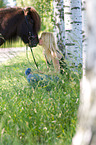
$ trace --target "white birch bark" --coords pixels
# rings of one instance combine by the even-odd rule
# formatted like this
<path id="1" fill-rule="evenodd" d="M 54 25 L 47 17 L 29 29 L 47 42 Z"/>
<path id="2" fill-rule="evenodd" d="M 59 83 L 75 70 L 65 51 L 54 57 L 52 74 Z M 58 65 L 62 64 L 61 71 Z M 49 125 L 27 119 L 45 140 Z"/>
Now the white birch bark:
<path id="1" fill-rule="evenodd" d="M 54 30 L 55 38 L 57 42 L 58 47 L 62 52 L 64 55 L 65 51 L 65 31 L 64 16 L 64 5 L 63 0 L 55 0 L 53 1 L 54 13 L 54 27 L 55 25 Z"/>
<path id="2" fill-rule="evenodd" d="M 85 76 L 85 67 L 86 59 L 86 55 L 87 41 L 87 36 L 88 38 L 87 33 L 87 26 L 86 28 L 87 24 L 87 20 L 85 19 L 87 19 L 86 12 L 86 0 L 82 0 L 82 50 L 83 64 L 83 76 Z"/>
<path id="3" fill-rule="evenodd" d="M 77 66 L 81 63 L 82 65 L 82 49 L 81 51 L 82 45 L 82 25 L 81 10 L 81 0 L 64 0 L 64 4 L 65 6 L 64 11 L 65 15 L 64 13 L 65 21 L 65 41 L 66 53 L 66 57 L 69 63 L 70 64 L 74 63 L 76 67 Z"/>
<path id="4" fill-rule="evenodd" d="M 88 44 L 87 49 L 86 66 L 86 75 L 83 79 L 81 86 L 80 104 L 79 111 L 79 118 L 78 122 L 76 135 L 74 137 L 72 143 L 72 145 L 95 145 L 96 143 L 96 0 L 87 0 L 87 9 L 88 25 Z"/>

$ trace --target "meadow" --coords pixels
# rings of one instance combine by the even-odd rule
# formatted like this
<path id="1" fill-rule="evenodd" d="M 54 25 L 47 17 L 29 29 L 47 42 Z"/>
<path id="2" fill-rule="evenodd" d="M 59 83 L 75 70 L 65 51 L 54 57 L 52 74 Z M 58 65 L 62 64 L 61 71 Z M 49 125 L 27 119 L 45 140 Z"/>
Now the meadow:
<path id="1" fill-rule="evenodd" d="M 26 52 L 22 53 L 19 55 L 0 65 L 0 145 L 71 145 L 72 139 L 74 135 L 77 121 L 77 113 L 79 104 L 80 86 L 81 73 L 75 72 L 69 69 L 65 69 L 65 71 L 63 75 L 54 74 L 53 66 L 48 71 L 45 61 L 41 47 L 38 47 L 33 50 L 37 62 L 39 66 L 39 70 L 47 74 L 51 74 L 55 76 L 58 75 L 59 80 L 56 84 L 54 81 L 49 81 L 48 86 L 41 87 L 37 85 L 34 89 L 27 81 L 25 75 L 25 70 L 29 67 L 32 69 L 33 73 L 38 73 L 33 60 L 30 51 L 29 55 L 30 64 L 26 56 Z M 49 87 L 52 89 L 48 90 L 45 88 Z"/>

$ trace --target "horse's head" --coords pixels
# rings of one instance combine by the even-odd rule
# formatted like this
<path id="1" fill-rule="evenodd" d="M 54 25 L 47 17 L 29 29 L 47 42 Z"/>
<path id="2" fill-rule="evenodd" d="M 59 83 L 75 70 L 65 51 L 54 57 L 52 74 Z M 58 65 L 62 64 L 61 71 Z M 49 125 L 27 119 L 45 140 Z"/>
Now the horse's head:
<path id="1" fill-rule="evenodd" d="M 29 7 L 25 9 L 24 12 L 24 19 L 21 25 L 20 34 L 21 39 L 25 42 L 24 43 L 28 44 L 30 47 L 34 47 L 39 43 L 38 36 L 38 32 L 40 29 L 40 24 L 41 24 L 39 15 L 38 14 L 34 8 Z"/>

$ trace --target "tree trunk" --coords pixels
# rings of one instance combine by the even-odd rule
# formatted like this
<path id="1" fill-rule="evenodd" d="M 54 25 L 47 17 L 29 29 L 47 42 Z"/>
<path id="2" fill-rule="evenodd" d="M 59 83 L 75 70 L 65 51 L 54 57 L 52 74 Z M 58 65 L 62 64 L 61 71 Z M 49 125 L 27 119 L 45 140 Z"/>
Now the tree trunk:
<path id="1" fill-rule="evenodd" d="M 85 76 L 85 70 L 86 56 L 87 42 L 87 36 L 88 38 L 87 33 L 87 26 L 86 28 L 87 24 L 87 20 L 85 19 L 87 19 L 86 14 L 86 0 L 82 0 L 82 49 L 83 47 L 82 51 L 83 63 L 83 76 Z"/>
<path id="2" fill-rule="evenodd" d="M 65 52 L 65 32 L 64 17 L 64 7 L 63 0 L 55 0 L 53 1 L 54 13 L 54 30 L 55 38 L 57 42 L 58 48 L 62 51 L 63 55 Z"/>
<path id="3" fill-rule="evenodd" d="M 86 76 L 84 76 L 81 85 L 80 103 L 79 112 L 79 118 L 78 122 L 76 135 L 74 137 L 72 143 L 72 145 L 96 145 L 96 0 L 87 0 L 87 8 L 88 26 L 88 44 L 87 49 L 86 66 Z"/>
<path id="4" fill-rule="evenodd" d="M 64 0 L 65 8 L 64 10 L 65 14 L 65 41 L 66 53 L 66 57 L 70 65 L 73 63 L 74 63 L 76 67 L 77 66 L 81 63 L 82 65 L 82 49 L 81 51 L 82 45 L 82 26 L 81 11 L 81 0 Z"/>

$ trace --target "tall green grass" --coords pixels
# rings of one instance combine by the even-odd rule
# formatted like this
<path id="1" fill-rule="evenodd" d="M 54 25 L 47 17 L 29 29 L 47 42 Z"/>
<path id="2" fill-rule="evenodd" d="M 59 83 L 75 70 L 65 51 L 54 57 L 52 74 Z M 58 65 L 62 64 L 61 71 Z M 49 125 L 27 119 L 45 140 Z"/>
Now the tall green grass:
<path id="1" fill-rule="evenodd" d="M 15 41 L 14 40 L 6 41 L 2 46 L 1 44 L 0 48 L 5 48 L 18 47 L 24 47 L 24 44 L 20 38 L 16 38 L 18 39 Z"/>
<path id="2" fill-rule="evenodd" d="M 79 74 L 72 71 L 66 70 L 63 76 L 62 75 L 58 75 L 60 79 L 57 83 L 49 82 L 49 85 L 51 85 L 51 90 L 49 91 L 46 90 L 46 87 L 43 88 L 38 86 L 34 89 L 27 81 L 25 77 L 25 72 L 26 68 L 31 67 L 32 71 L 36 73 L 36 68 L 29 52 L 29 58 L 31 62 L 30 65 L 27 59 L 25 53 L 21 53 L 20 55 L 6 63 L 0 65 L 0 145 L 71 145 L 72 138 L 74 134 L 77 120 L 77 113 L 79 101 L 79 96 L 80 88 L 79 84 L 80 78 Z M 42 49 L 38 47 L 34 49 L 34 54 L 39 65 L 39 69 L 47 74 L 48 70 L 43 56 Z M 52 75 L 54 70 L 51 69 Z"/>

